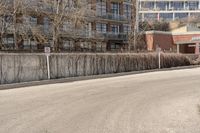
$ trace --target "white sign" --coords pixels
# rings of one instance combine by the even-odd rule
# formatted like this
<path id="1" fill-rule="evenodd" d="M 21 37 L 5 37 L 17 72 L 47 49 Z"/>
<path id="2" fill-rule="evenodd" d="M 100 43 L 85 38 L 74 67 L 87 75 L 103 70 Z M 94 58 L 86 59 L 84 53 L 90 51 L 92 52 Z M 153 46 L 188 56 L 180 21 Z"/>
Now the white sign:
<path id="1" fill-rule="evenodd" d="M 50 54 L 51 52 L 51 51 L 50 47 L 46 47 L 45 46 L 44 51 L 46 54 Z"/>

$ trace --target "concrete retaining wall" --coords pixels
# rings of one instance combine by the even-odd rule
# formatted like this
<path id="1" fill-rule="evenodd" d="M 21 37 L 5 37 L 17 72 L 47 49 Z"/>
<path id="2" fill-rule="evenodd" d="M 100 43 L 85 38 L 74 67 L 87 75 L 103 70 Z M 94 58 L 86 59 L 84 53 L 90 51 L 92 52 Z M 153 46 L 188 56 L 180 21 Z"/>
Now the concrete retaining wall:
<path id="1" fill-rule="evenodd" d="M 55 79 L 56 78 L 61 78 L 81 76 L 95 75 L 104 74 L 124 72 L 153 69 L 157 68 L 158 64 L 158 59 L 156 54 L 79 54 L 52 54 L 50 57 L 50 68 L 51 78 Z M 4 54 L 0 54 L 0 83 L 3 84 L 32 81 L 45 80 L 47 79 L 47 67 L 46 56 L 43 54 L 6 54 L 2 53 Z M 189 61 L 186 57 L 181 55 L 166 54 L 162 56 L 161 61 L 161 65 L 163 68 L 179 66 L 183 66 L 190 65 Z"/>

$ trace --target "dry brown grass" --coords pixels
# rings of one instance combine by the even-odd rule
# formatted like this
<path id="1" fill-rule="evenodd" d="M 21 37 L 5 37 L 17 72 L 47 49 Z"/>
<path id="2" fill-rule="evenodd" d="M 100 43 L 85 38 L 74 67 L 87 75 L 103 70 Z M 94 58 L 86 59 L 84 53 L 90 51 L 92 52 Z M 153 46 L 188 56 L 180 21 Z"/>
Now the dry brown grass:
<path id="1" fill-rule="evenodd" d="M 162 54 L 161 57 L 161 63 L 162 61 L 161 67 L 164 68 L 174 67 L 181 66 L 186 66 L 191 65 L 191 61 L 190 60 L 187 56 L 179 54 L 175 54 L 169 53 L 171 54 Z"/>
<path id="2" fill-rule="evenodd" d="M 200 55 L 185 55 L 190 59 L 191 65 L 200 65 Z"/>
<path id="3" fill-rule="evenodd" d="M 59 68 L 59 71 L 53 72 L 56 77 L 53 78 L 66 77 L 82 76 L 91 75 L 107 74 L 114 73 L 137 71 L 144 70 L 157 69 L 158 67 L 158 57 L 156 53 L 141 53 L 137 54 L 121 53 L 116 54 L 108 53 L 97 54 L 91 53 L 81 53 L 77 54 L 65 54 L 61 55 L 59 54 L 55 54 L 51 56 L 51 59 L 54 63 L 50 63 L 52 64 L 51 68 Z M 161 57 L 161 67 L 163 68 L 167 68 L 181 66 L 186 66 L 190 65 L 190 61 L 186 56 L 174 54 L 162 54 Z"/>
<path id="4" fill-rule="evenodd" d="M 52 53 L 50 57 L 50 65 L 51 77 L 52 79 L 59 78 L 63 78 L 81 76 L 97 75 L 104 74 L 108 74 L 124 72 L 136 71 L 154 69 L 158 69 L 158 57 L 156 53 L 137 53 L 139 54 L 133 53 L 65 53 L 61 54 L 61 53 L 54 54 Z M 21 82 L 25 82 L 39 80 L 43 80 L 47 78 L 46 57 L 42 54 L 35 53 L 27 54 L 29 53 L 24 54 L 20 53 L 0 53 L 0 68 L 5 68 L 0 70 L 0 84 Z M 190 59 L 183 55 L 171 54 L 165 54 L 167 53 L 161 55 L 161 67 L 165 68 L 190 65 Z"/>
<path id="5" fill-rule="evenodd" d="M 195 60 L 193 61 L 193 65 L 200 65 L 200 56 Z"/>

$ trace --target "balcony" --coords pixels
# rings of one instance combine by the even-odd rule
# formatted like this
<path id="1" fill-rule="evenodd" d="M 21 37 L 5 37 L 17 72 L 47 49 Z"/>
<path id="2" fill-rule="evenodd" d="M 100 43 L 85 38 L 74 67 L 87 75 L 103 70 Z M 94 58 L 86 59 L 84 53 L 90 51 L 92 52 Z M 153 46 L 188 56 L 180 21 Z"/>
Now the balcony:
<path id="1" fill-rule="evenodd" d="M 128 40 L 128 34 L 126 33 L 117 33 L 109 32 L 103 33 L 99 33 L 96 31 L 91 31 L 81 30 L 75 29 L 77 30 L 71 29 L 67 30 L 66 32 L 66 30 L 61 32 L 62 33 L 60 33 L 62 37 L 73 38 L 91 39 L 95 39 L 96 41 L 96 39 L 105 40 L 119 40 L 124 41 Z"/>
<path id="2" fill-rule="evenodd" d="M 107 15 L 100 15 L 97 17 L 104 19 L 111 20 L 112 21 L 116 21 L 127 22 L 129 20 L 126 16 L 122 15 L 118 15 L 110 13 L 105 14 Z"/>
<path id="3" fill-rule="evenodd" d="M 173 1 L 169 0 L 159 1 L 148 0 L 150 1 L 141 0 L 140 11 L 150 11 L 148 10 L 153 11 L 193 11 L 200 10 L 199 6 L 200 4 L 200 2 L 198 0 L 188 1 L 183 0 Z"/>
<path id="4" fill-rule="evenodd" d="M 104 36 L 102 34 L 98 33 L 95 31 L 90 31 L 82 29 L 76 29 L 70 28 L 72 29 L 66 29 L 68 30 L 64 29 L 66 30 L 61 29 L 60 32 L 60 36 L 63 37 L 70 38 L 74 38 L 89 39 L 98 39 L 103 40 L 104 38 Z"/>
<path id="5" fill-rule="evenodd" d="M 124 33 L 118 33 L 109 32 L 105 33 L 102 33 L 104 36 L 106 40 L 120 40 L 124 41 L 128 40 L 128 34 Z"/>
<path id="6" fill-rule="evenodd" d="M 93 39 L 98 40 L 120 40 L 124 41 L 128 40 L 128 36 L 127 33 L 114 33 L 112 32 L 100 33 L 96 31 L 91 31 L 83 29 L 76 29 L 72 28 L 66 29 L 60 28 L 59 32 L 60 36 L 64 38 L 81 39 Z M 53 31 L 51 26 L 50 25 L 48 29 L 43 26 L 45 25 L 38 25 L 32 26 L 27 27 L 21 24 L 18 24 L 17 26 L 17 30 L 19 34 L 34 35 L 32 34 L 38 35 L 36 34 L 41 35 L 48 38 L 53 36 L 52 35 Z M 13 27 L 12 25 L 9 29 L 10 32 L 13 33 Z"/>

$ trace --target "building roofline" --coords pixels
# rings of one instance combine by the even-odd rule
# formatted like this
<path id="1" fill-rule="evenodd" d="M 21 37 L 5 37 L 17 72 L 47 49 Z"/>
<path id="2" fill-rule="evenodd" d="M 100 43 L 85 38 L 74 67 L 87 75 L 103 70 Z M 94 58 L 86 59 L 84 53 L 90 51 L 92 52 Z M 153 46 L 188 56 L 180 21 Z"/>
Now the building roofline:
<path id="1" fill-rule="evenodd" d="M 170 35 L 193 35 L 191 34 L 196 35 L 194 34 L 199 35 L 200 35 L 200 31 L 196 31 L 184 32 L 177 32 L 163 31 L 157 31 L 153 30 L 151 31 L 146 31 L 145 34 L 157 34 Z"/>
<path id="2" fill-rule="evenodd" d="M 164 31 L 160 31 L 152 30 L 150 31 L 146 31 L 145 34 L 166 34 L 171 35 L 172 33 L 173 32 Z"/>

